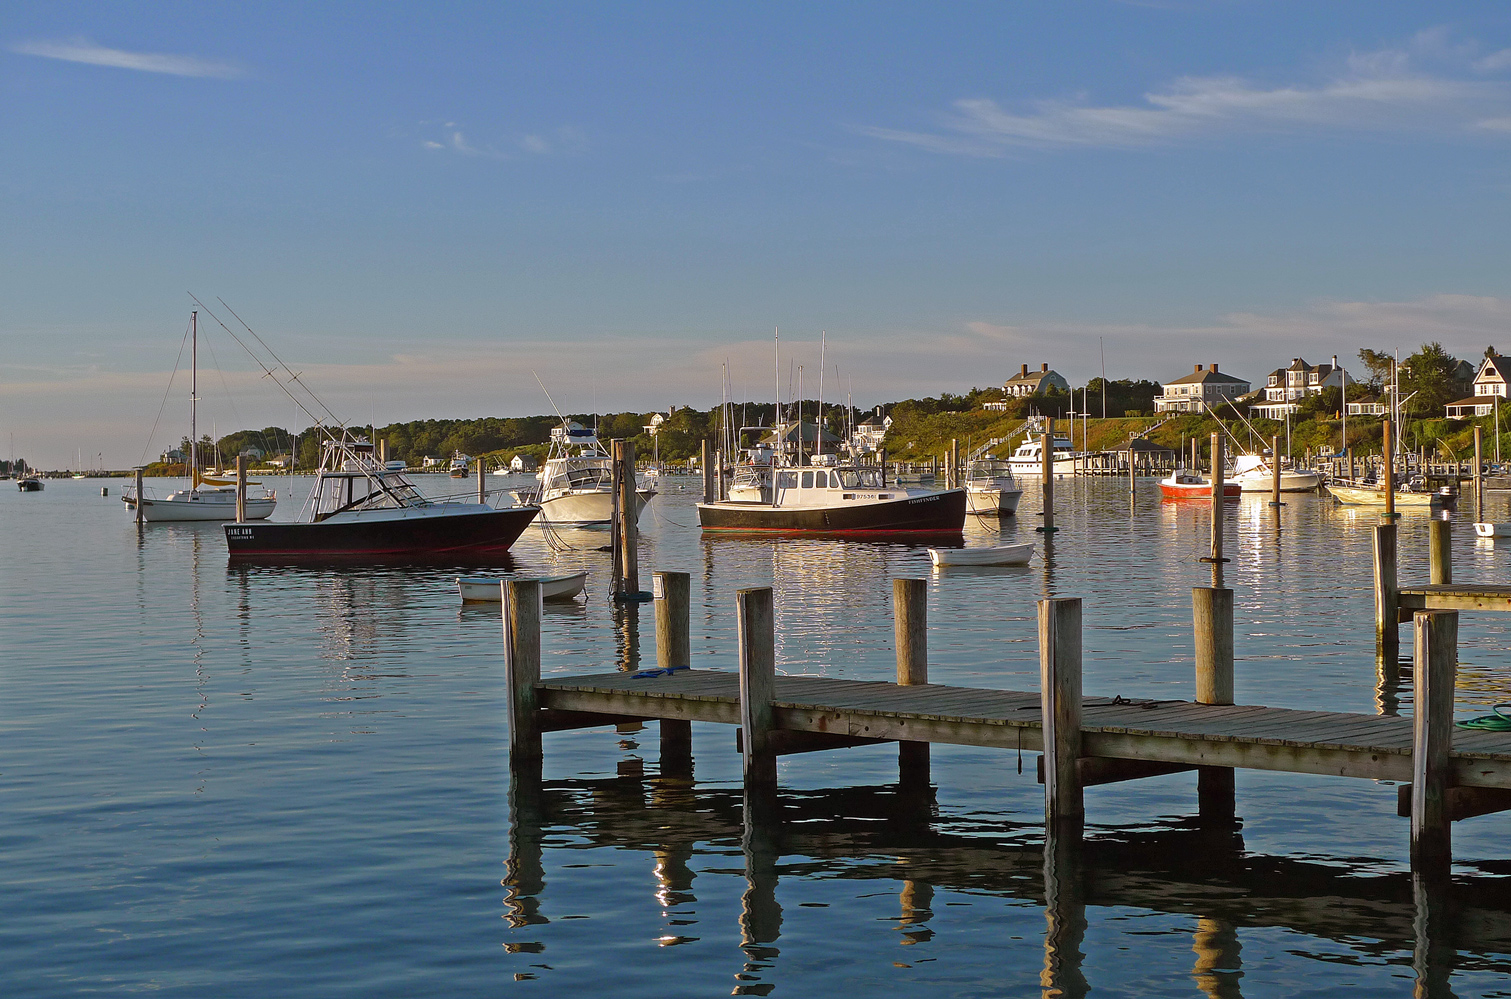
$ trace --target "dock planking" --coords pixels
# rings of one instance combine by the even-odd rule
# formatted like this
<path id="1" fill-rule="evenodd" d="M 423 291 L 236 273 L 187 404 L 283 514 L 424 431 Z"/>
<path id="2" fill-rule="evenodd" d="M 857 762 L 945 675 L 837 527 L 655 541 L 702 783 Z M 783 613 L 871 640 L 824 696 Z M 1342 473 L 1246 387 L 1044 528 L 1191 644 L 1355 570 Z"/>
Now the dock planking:
<path id="1" fill-rule="evenodd" d="M 1114 703 L 1108 697 L 1088 696 L 1082 699 L 1082 736 L 1085 756 L 1174 764 L 1225 766 L 1410 781 L 1414 726 L 1410 718 L 1240 705 L 1208 705 L 1172 700 Z M 773 707 L 778 730 L 1042 752 L 1040 693 L 931 684 L 903 686 L 887 682 L 778 675 Z M 542 708 L 732 724 L 739 720 L 739 683 L 735 672 L 699 669 L 643 679 L 624 672 L 543 679 L 535 688 Z M 1451 754 L 1453 784 L 1511 789 L 1511 734 L 1457 730 Z"/>

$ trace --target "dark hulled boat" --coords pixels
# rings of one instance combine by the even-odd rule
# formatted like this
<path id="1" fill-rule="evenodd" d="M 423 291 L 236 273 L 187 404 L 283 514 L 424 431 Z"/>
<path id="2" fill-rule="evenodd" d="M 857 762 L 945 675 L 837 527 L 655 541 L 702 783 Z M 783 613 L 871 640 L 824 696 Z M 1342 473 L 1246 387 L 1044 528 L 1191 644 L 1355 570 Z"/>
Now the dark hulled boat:
<path id="1" fill-rule="evenodd" d="M 963 532 L 967 499 L 964 489 L 935 491 L 884 485 L 878 469 L 847 467 L 780 467 L 771 471 L 770 488 L 758 499 L 735 499 L 698 505 L 700 524 L 705 531 L 792 533 L 849 536 L 958 536 Z"/>
<path id="2" fill-rule="evenodd" d="M 231 558 L 379 557 L 486 554 L 506 552 L 537 514 L 539 508 L 529 506 L 499 509 L 481 503 L 432 500 L 423 496 L 402 471 L 387 469 L 375 461 L 371 442 L 331 441 L 326 443 L 321 466 L 305 510 L 309 519 L 294 523 L 236 523 L 224 525 Z"/>

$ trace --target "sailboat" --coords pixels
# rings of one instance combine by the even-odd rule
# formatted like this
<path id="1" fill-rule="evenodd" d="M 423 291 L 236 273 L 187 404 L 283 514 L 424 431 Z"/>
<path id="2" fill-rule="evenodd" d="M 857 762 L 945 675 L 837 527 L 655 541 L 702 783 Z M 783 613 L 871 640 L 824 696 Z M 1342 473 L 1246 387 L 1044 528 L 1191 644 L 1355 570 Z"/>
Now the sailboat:
<path id="1" fill-rule="evenodd" d="M 202 472 L 199 459 L 197 432 L 197 311 L 192 311 L 190 323 L 191 343 L 191 400 L 189 452 L 190 487 L 169 493 L 164 499 L 137 495 L 134 489 L 125 490 L 122 497 L 129 510 L 141 506 L 142 519 L 149 522 L 232 521 L 237 519 L 237 487 L 234 479 L 208 476 Z M 265 489 L 260 482 L 248 482 L 244 513 L 247 520 L 263 520 L 270 516 L 276 507 L 277 495 Z"/>

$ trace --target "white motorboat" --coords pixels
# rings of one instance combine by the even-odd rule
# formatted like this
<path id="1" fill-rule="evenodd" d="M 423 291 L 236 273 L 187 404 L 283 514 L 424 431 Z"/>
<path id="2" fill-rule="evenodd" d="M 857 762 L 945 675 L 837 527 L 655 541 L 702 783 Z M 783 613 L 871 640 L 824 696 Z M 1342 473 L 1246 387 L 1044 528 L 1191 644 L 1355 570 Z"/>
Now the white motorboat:
<path id="1" fill-rule="evenodd" d="M 1011 566 L 1028 564 L 1035 548 L 1034 543 L 1020 543 L 978 548 L 928 548 L 934 566 Z"/>
<path id="2" fill-rule="evenodd" d="M 1380 485 L 1371 483 L 1347 483 L 1337 481 L 1327 483 L 1326 490 L 1341 503 L 1353 505 L 1384 505 L 1386 501 L 1385 489 Z M 1393 502 L 1395 507 L 1427 508 L 1454 505 L 1457 497 L 1446 487 L 1435 491 L 1398 487 L 1395 492 Z"/>
<path id="3" fill-rule="evenodd" d="M 502 598 L 502 583 L 508 577 L 457 577 L 456 581 L 462 603 L 479 602 L 501 603 Z M 542 599 L 547 601 L 570 600 L 582 592 L 588 573 L 584 571 L 575 574 L 540 578 Z"/>
<path id="4" fill-rule="evenodd" d="M 540 520 L 544 523 L 559 526 L 605 525 L 611 522 L 613 505 L 612 480 L 612 456 L 599 441 L 595 431 L 573 421 L 552 430 L 551 453 L 538 477 L 539 483 L 536 487 L 512 491 L 517 502 L 541 506 Z M 641 487 L 635 490 L 636 500 L 634 513 L 637 523 L 646 503 L 655 495 L 655 490 Z"/>
<path id="5" fill-rule="evenodd" d="M 135 509 L 140 503 L 142 520 L 149 522 L 232 521 L 237 519 L 235 480 L 208 476 L 201 471 L 197 425 L 197 310 L 191 313 L 191 406 L 188 462 L 190 475 L 190 488 L 172 491 L 164 499 L 145 495 L 137 496 L 134 488 L 123 490 L 123 500 L 129 509 Z M 245 507 L 246 520 L 265 520 L 273 513 L 277 502 L 276 494 L 264 488 L 260 482 L 248 482 Z"/>
<path id="6" fill-rule="evenodd" d="M 984 516 L 1007 516 L 1015 514 L 1022 492 L 1013 476 L 1009 462 L 991 458 L 969 460 L 966 465 L 966 487 L 968 512 Z"/>
<path id="7" fill-rule="evenodd" d="M 1043 477 L 1043 452 L 1041 434 L 1031 434 L 1013 453 L 1008 462 L 1010 471 L 1014 476 Z M 1074 474 L 1080 457 L 1074 450 L 1070 436 L 1056 432 L 1053 437 L 1052 471 L 1056 475 Z"/>
<path id="8" fill-rule="evenodd" d="M 1228 481 L 1235 481 L 1239 483 L 1241 491 L 1247 493 L 1268 493 L 1273 491 L 1273 468 L 1270 457 L 1257 454 L 1243 454 L 1236 457 L 1232 472 L 1228 476 Z M 1282 458 L 1280 473 L 1280 492 L 1315 492 L 1322 483 L 1322 473 L 1313 470 L 1288 468 Z"/>
<path id="9" fill-rule="evenodd" d="M 1476 535 L 1483 538 L 1511 538 L 1511 523 L 1489 523 L 1482 522 L 1474 524 Z"/>

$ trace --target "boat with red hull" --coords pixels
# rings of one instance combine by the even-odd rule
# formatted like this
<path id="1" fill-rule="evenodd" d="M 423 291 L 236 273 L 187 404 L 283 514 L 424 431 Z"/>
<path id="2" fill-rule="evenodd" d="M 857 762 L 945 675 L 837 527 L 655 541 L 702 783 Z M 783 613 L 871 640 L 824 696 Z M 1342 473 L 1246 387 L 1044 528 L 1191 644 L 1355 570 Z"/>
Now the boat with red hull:
<path id="1" fill-rule="evenodd" d="M 424 497 L 403 473 L 378 464 L 369 441 L 327 441 L 320 470 L 305 509 L 308 519 L 293 523 L 235 523 L 224 525 L 230 558 L 334 558 L 497 554 L 507 552 L 540 510 L 532 506 L 497 509 L 485 503 L 439 500 Z"/>
<path id="2" fill-rule="evenodd" d="M 1167 478 L 1159 481 L 1162 497 L 1169 499 L 1211 499 L 1212 481 L 1191 472 L 1177 471 Z M 1222 487 L 1224 500 L 1236 500 L 1241 496 L 1242 488 L 1241 484 L 1235 481 L 1224 481 Z"/>

